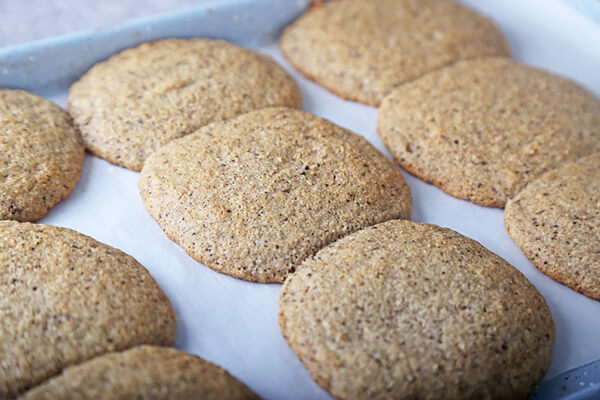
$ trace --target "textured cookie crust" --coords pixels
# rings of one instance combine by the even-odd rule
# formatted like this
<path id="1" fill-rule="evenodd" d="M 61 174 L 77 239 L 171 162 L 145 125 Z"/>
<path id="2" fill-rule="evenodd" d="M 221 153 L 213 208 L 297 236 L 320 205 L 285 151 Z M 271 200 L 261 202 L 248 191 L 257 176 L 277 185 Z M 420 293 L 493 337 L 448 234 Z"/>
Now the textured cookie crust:
<path id="1" fill-rule="evenodd" d="M 306 258 L 346 234 L 389 219 L 411 218 L 411 193 L 397 167 L 362 137 L 314 115 L 289 108 L 268 108 L 202 128 L 194 134 L 166 145 L 149 158 L 142 171 L 139 183 L 140 193 L 149 211 L 169 237 L 181 245 L 191 256 L 218 271 L 246 280 L 262 282 L 281 282 Z"/>
<path id="2" fill-rule="evenodd" d="M 100 399 L 178 399 L 229 400 L 260 399 L 247 386 L 233 377 L 225 370 L 194 355 L 171 348 L 151 346 L 141 346 L 122 352 L 103 355 L 81 364 L 67 369 L 60 375 L 44 383 L 21 396 L 21 400 Z"/>
<path id="3" fill-rule="evenodd" d="M 284 336 L 317 383 L 339 399 L 508 399 L 527 398 L 535 383 L 544 376 L 550 362 L 554 337 L 554 324 L 545 300 L 520 272 L 473 240 L 448 229 L 405 221 L 389 221 L 352 234 L 325 248 L 303 263 L 297 272 L 288 277 L 281 290 L 279 322 Z"/>
<path id="4" fill-rule="evenodd" d="M 45 99 L 21 90 L 0 89 L 0 220 L 34 221 L 44 216 L 57 203 L 66 198 L 78 181 L 82 168 L 84 149 L 79 133 L 74 127 L 68 114 L 55 104 Z"/>
<path id="5" fill-rule="evenodd" d="M 481 205 L 503 207 L 508 199 L 514 196 L 529 182 L 545 172 L 562 164 L 600 150 L 600 102 L 584 89 L 572 82 L 540 70 L 525 66 L 504 58 L 483 59 L 463 61 L 399 87 L 382 102 L 378 117 L 378 130 L 385 144 L 397 162 L 406 170 L 452 195 Z"/>
<path id="6" fill-rule="evenodd" d="M 175 331 L 175 316 L 169 300 L 146 270 L 134 259 L 122 252 L 69 229 L 50 226 L 6 221 L 0 223 L 0 346 L 0 398 L 11 397 L 59 373 L 64 368 L 107 352 L 121 350 L 141 344 L 173 345 Z"/>
<path id="7" fill-rule="evenodd" d="M 211 122 L 225 119 L 250 111 L 270 106 L 283 106 L 300 107 L 302 102 L 300 92 L 294 80 L 269 57 L 220 40 L 200 39 L 169 39 L 145 43 L 137 47 L 123 51 L 96 65 L 71 87 L 67 103 L 68 109 L 81 131 L 86 146 L 93 153 L 113 163 L 135 170 L 140 170 L 145 159 L 161 145 L 192 132 L 198 128 Z"/>
<path id="8" fill-rule="evenodd" d="M 504 217 L 506 228 L 512 238 L 536 267 L 552 278 L 592 298 L 600 300 L 600 152 L 573 162 L 569 163 L 547 173 L 532 182 L 513 199 L 509 200 L 506 207 Z"/>
<path id="9" fill-rule="evenodd" d="M 300 72 L 342 97 L 376 106 L 396 86 L 461 59 L 488 56 L 509 56 L 509 51 L 501 33 L 489 20 L 462 6 L 446 0 L 334 0 L 311 8 L 284 31 L 280 43 L 283 53 Z"/>

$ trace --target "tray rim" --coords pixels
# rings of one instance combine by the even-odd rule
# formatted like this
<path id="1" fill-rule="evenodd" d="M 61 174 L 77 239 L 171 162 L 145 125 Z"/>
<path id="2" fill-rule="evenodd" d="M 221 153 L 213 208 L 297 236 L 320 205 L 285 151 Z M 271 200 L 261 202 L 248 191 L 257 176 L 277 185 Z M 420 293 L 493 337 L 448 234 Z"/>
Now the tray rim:
<path id="1" fill-rule="evenodd" d="M 0 48 L 0 87 L 22 89 L 46 96 L 51 96 L 64 90 L 90 68 L 94 64 L 124 49 L 149 41 L 165 38 L 205 37 L 224 39 L 235 43 L 253 47 L 276 40 L 281 29 L 298 16 L 310 4 L 308 0 L 211 0 L 199 5 L 131 20 L 121 24 L 117 24 L 97 29 L 73 32 L 6 47 Z M 216 24 L 225 19 L 231 20 L 232 24 Z M 178 34 L 183 25 L 188 34 Z M 69 60 L 66 65 L 61 61 L 65 59 Z"/>

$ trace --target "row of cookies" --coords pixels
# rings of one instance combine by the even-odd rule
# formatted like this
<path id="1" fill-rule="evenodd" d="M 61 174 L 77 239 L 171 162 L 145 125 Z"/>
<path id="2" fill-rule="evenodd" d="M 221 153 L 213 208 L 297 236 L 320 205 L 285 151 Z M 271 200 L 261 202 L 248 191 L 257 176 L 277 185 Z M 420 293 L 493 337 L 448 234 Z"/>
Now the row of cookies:
<path id="1" fill-rule="evenodd" d="M 416 394 L 456 398 L 464 396 L 524 398 L 549 367 L 555 328 L 545 300 L 520 272 L 472 240 L 445 228 L 394 219 L 351 234 L 304 260 L 298 271 L 288 276 L 281 293 L 280 323 L 285 337 L 317 382 L 339 398 L 381 397 L 408 398 Z M 176 321 L 170 302 L 146 270 L 129 255 L 68 229 L 43 225 L 5 221 L 0 223 L 2 276 L 0 312 L 4 323 L 0 343 L 3 356 L 0 398 L 11 397 L 32 387 L 22 398 L 85 398 L 138 396 L 196 398 L 255 398 L 254 394 L 224 371 L 196 357 L 163 346 L 173 345 Z"/>
<path id="2" fill-rule="evenodd" d="M 68 114 L 49 101 L 20 90 L 0 89 L 0 117 L 2 124 L 0 148 L 5 156 L 1 158 L 3 178 L 0 182 L 0 219 L 34 221 L 44 216 L 52 206 L 66 197 L 78 181 L 85 149 L 116 164 L 139 171 L 148 155 L 170 140 L 186 135 L 211 122 L 225 119 L 253 110 L 271 106 L 301 107 L 301 95 L 296 83 L 286 72 L 267 56 L 218 40 L 199 39 L 177 40 L 173 39 L 146 43 L 118 54 L 96 65 L 71 87 L 67 103 Z"/>
<path id="3" fill-rule="evenodd" d="M 301 269 L 288 277 L 282 290 L 280 318 L 283 334 L 319 383 L 339 398 L 423 393 L 483 396 L 525 396 L 548 368 L 555 331 L 548 307 L 541 296 L 519 271 L 475 242 L 452 231 L 430 225 L 392 220 L 347 236 L 304 261 Z M 171 304 L 144 268 L 128 255 L 65 228 L 2 221 L 2 284 L 3 339 L 3 397 L 14 395 L 66 369 L 62 374 L 25 394 L 23 398 L 68 398 L 75 396 L 154 394 L 196 395 L 208 391 L 222 397 L 230 390 L 239 398 L 250 398 L 253 394 L 222 371 L 179 351 L 145 347 L 99 357 L 105 352 L 118 351 L 144 343 L 169 346 L 174 340 L 175 320 Z M 480 380 L 471 379 L 476 370 Z M 89 362 L 69 367 L 90 358 Z"/>
<path id="4" fill-rule="evenodd" d="M 584 89 L 567 80 L 531 67 L 524 66 L 509 59 L 509 51 L 500 31 L 486 18 L 451 1 L 437 0 L 418 1 L 414 0 L 334 0 L 313 7 L 285 30 L 281 38 L 281 49 L 290 62 L 305 75 L 345 98 L 379 106 L 378 131 L 395 160 L 408 171 L 454 196 L 484 205 L 501 207 L 535 177 L 566 162 L 600 151 L 600 102 Z"/>
<path id="5" fill-rule="evenodd" d="M 176 319 L 170 301 L 143 266 L 127 254 L 69 229 L 39 224 L 2 221 L 0 227 L 0 315 L 2 322 L 0 329 L 0 399 L 12 398 L 18 395 L 25 399 L 118 398 L 147 397 L 150 393 L 153 398 L 213 398 L 246 399 L 257 398 L 247 387 L 220 368 L 195 356 L 163 346 L 172 346 L 175 338 Z"/>

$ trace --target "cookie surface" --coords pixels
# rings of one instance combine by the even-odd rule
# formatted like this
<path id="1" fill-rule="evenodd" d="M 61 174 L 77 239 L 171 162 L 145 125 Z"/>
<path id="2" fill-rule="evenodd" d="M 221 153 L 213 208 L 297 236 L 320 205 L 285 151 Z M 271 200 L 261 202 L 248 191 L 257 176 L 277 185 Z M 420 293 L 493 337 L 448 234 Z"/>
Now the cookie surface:
<path id="1" fill-rule="evenodd" d="M 304 259 L 338 238 L 361 228 L 391 219 L 411 217 L 411 193 L 397 167 L 362 137 L 314 115 L 289 108 L 269 108 L 247 114 L 202 128 L 194 134 L 166 145 L 148 159 L 141 173 L 139 188 L 146 207 L 169 237 L 181 245 L 191 256 L 218 271 L 246 280 L 262 282 L 282 282 Z"/>
<path id="2" fill-rule="evenodd" d="M 514 196 L 529 182 L 541 174 L 567 161 L 573 160 L 600 150 L 600 102 L 584 89 L 572 82 L 549 73 L 502 58 L 463 61 L 399 87 L 382 102 L 378 117 L 378 132 L 396 161 L 406 170 L 452 195 L 481 205 L 503 207 L 508 199 Z"/>
<path id="3" fill-rule="evenodd" d="M 81 173 L 84 156 L 84 148 L 78 131 L 73 125 L 70 116 L 59 107 L 48 100 L 24 91 L 0 88 L 0 220 L 34 221 L 42 217 L 57 203 L 67 197 L 76 184 Z"/>
<path id="4" fill-rule="evenodd" d="M 537 268 L 552 278 L 592 298 L 600 300 L 600 152 L 564 165 L 543 175 L 531 183 L 513 199 L 508 201 L 504 216 L 505 225 L 512 238 Z"/>
<path id="5" fill-rule="evenodd" d="M 103 355 L 81 364 L 67 369 L 60 375 L 44 383 L 21 396 L 22 400 L 63 399 L 182 399 L 229 400 L 260 399 L 248 387 L 233 377 L 225 370 L 199 357 L 172 348 L 151 346 L 141 346 L 122 352 Z"/>
<path id="6" fill-rule="evenodd" d="M 312 7 L 284 31 L 280 41 L 281 49 L 288 60 L 305 75 L 342 97 L 376 106 L 396 86 L 461 59 L 495 55 L 508 57 L 509 51 L 500 31 L 486 18 L 462 6 L 446 0 L 334 0 Z"/>
<path id="7" fill-rule="evenodd" d="M 289 276 L 281 289 L 279 321 L 284 336 L 317 383 L 339 399 L 435 399 L 526 398 L 536 382 L 544 376 L 550 362 L 554 337 L 554 323 L 544 299 L 519 271 L 475 241 L 450 230 L 432 225 L 397 220 L 385 222 L 352 234 L 325 248 L 303 263 L 297 272 Z"/>
<path id="8" fill-rule="evenodd" d="M 107 352 L 121 350 L 141 344 L 173 345 L 175 331 L 175 316 L 169 300 L 146 270 L 133 258 L 122 252 L 69 229 L 43 225 L 3 221 L 0 226 L 0 352 L 2 359 L 0 366 L 0 398 L 11 397 L 59 373 L 64 368 Z"/>
<path id="9" fill-rule="evenodd" d="M 80 129 L 86 146 L 93 153 L 113 163 L 135 170 L 140 170 L 145 159 L 160 146 L 174 139 L 185 135 L 211 122 L 225 119 L 250 111 L 270 106 L 301 107 L 301 94 L 294 80 L 279 66 L 267 56 L 220 40 L 200 39 L 168 39 L 143 44 L 137 47 L 123 51 L 96 65 L 71 87 L 67 103 L 69 111 Z"/>

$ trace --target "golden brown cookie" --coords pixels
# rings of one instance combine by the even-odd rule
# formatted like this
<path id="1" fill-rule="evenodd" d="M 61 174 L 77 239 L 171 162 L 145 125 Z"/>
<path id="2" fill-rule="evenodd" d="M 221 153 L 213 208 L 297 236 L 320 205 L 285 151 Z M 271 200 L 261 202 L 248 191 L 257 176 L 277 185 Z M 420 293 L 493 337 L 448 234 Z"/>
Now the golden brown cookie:
<path id="1" fill-rule="evenodd" d="M 21 400 L 100 399 L 132 399 L 231 400 L 260 399 L 247 386 L 233 377 L 225 370 L 196 356 L 172 348 L 151 346 L 140 346 L 123 352 L 106 354 L 78 365 L 67 368 L 62 374 L 51 379 L 21 396 Z"/>
<path id="2" fill-rule="evenodd" d="M 168 299 L 150 275 L 135 259 L 116 249 L 96 241 L 89 237 L 65 228 L 3 220 L 0 224 L 0 346 L 0 398 L 12 397 L 57 374 L 64 368 L 107 352 L 121 350 L 141 344 L 173 345 L 175 333 L 175 314 Z"/>
<path id="3" fill-rule="evenodd" d="M 397 167 L 362 137 L 314 115 L 289 108 L 268 108 L 204 127 L 193 134 L 164 146 L 147 160 L 140 177 L 139 188 L 146 207 L 169 237 L 181 245 L 191 256 L 218 271 L 243 279 L 260 282 L 281 282 L 306 258 L 328 244 L 349 233 L 386 220 L 411 217 L 411 192 Z"/>
<path id="4" fill-rule="evenodd" d="M 600 152 L 562 166 L 543 175 L 529 184 L 514 198 L 507 203 L 504 216 L 506 228 L 513 239 L 537 268 L 552 278 L 596 300 L 600 300 Z"/>
<path id="5" fill-rule="evenodd" d="M 443 0 L 334 0 L 312 7 L 284 31 L 280 41 L 281 49 L 286 57 L 300 72 L 344 98 L 376 106 L 394 87 L 459 60 L 485 56 L 509 56 L 509 50 L 501 33 L 488 19 L 454 2 Z"/>
<path id="6" fill-rule="evenodd" d="M 537 381 L 543 377 L 550 363 L 555 333 L 553 320 L 544 298 L 519 271 L 475 241 L 450 230 L 433 225 L 395 220 L 376 225 L 348 236 L 323 249 L 303 263 L 297 272 L 288 277 L 281 290 L 279 321 L 284 336 L 317 383 L 338 399 L 525 399 Z"/>
<path id="7" fill-rule="evenodd" d="M 168 39 L 146 43 L 115 55 L 103 62 L 97 64 L 71 87 L 67 101 L 68 109 L 81 131 L 84 142 L 91 152 L 113 163 L 135 170 L 140 170 L 145 159 L 160 146 L 172 140 L 183 136 L 211 122 L 225 119 L 250 111 L 270 106 L 301 107 L 301 94 L 294 80 L 268 56 L 220 40 L 204 39 Z"/>
<path id="8" fill-rule="evenodd" d="M 0 220 L 34 221 L 42 217 L 57 203 L 66 198 L 78 181 L 82 168 L 84 149 L 79 133 L 73 125 L 70 116 L 59 107 L 50 101 L 24 91 L 0 88 Z"/>
<path id="9" fill-rule="evenodd" d="M 382 102 L 378 117 L 378 129 L 383 141 L 397 162 L 406 170 L 452 195 L 481 205 L 503 207 L 508 199 L 514 196 L 528 183 L 541 174 L 562 164 L 600 150 L 600 102 L 583 88 L 568 80 L 504 58 L 483 59 L 463 61 L 399 87 Z"/>

